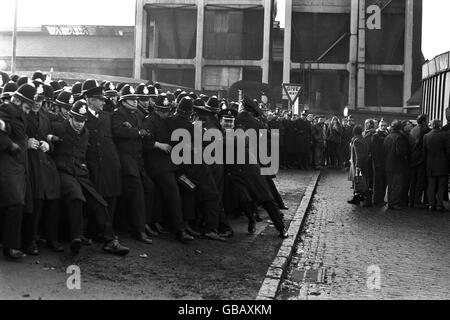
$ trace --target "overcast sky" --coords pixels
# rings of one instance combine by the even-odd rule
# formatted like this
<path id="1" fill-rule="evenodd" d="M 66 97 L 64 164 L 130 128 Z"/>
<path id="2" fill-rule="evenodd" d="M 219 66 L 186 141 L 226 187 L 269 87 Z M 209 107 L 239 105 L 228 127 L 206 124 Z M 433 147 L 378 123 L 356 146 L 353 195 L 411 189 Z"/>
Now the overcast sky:
<path id="1" fill-rule="evenodd" d="M 58 24 L 75 25 L 134 25 L 135 13 L 135 0 L 19 0 L 19 8 L 18 25 L 22 27 Z M 426 58 L 430 59 L 437 55 L 450 50 L 450 38 L 449 34 L 450 30 L 450 0 L 423 0 L 424 7 L 423 28 L 423 51 Z M 13 22 L 14 0 L 1 0 L 1 10 L 2 16 L 0 23 L 1 28 L 12 26 Z M 280 18 L 284 13 L 284 0 L 278 0 L 279 12 Z"/>

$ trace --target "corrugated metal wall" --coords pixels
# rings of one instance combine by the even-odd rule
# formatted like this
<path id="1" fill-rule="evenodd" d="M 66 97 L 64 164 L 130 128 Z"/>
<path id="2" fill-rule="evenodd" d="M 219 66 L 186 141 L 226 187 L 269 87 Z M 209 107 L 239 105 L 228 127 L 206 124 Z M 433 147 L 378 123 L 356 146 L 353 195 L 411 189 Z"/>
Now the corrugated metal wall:
<path id="1" fill-rule="evenodd" d="M 446 123 L 447 123 L 445 113 L 447 108 L 450 108 L 450 52 L 441 55 L 423 65 L 423 76 L 422 108 L 421 112 L 425 114 L 429 115 L 430 120 L 439 119 Z"/>
<path id="2" fill-rule="evenodd" d="M 435 119 L 439 119 L 446 123 L 445 109 L 450 108 L 450 71 L 439 74 L 425 80 L 423 88 L 422 113 L 427 114 L 431 120 Z"/>

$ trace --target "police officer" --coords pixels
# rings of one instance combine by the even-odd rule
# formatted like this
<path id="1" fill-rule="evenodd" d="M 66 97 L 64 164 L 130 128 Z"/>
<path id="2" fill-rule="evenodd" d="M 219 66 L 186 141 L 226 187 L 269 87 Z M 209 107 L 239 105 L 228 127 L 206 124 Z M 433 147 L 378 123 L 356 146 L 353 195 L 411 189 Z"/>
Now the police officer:
<path id="1" fill-rule="evenodd" d="M 71 110 L 69 119 L 63 122 L 53 122 L 52 127 L 54 135 L 60 139 L 52 154 L 58 169 L 60 176 L 62 197 L 65 211 L 68 217 L 71 241 L 70 246 L 72 253 L 78 254 L 82 246 L 83 230 L 83 206 L 85 205 L 89 215 L 94 217 L 104 240 L 103 250 L 108 253 L 119 255 L 125 255 L 129 253 L 129 249 L 121 245 L 114 233 L 112 221 L 107 209 L 108 204 L 104 199 L 97 191 L 89 179 L 89 174 L 86 162 L 86 154 L 89 142 L 89 132 L 85 125 L 87 120 L 88 108 L 86 101 L 80 100 L 75 103 Z"/>
<path id="2" fill-rule="evenodd" d="M 2 104 L 0 107 L 0 169 L 0 209 L 3 214 L 3 254 L 7 257 L 13 259 L 21 259 L 27 256 L 21 250 L 21 233 L 23 214 L 27 203 L 26 201 L 28 180 L 27 177 L 27 156 L 26 152 L 27 148 L 26 122 L 24 114 L 29 113 L 34 103 L 34 98 L 36 94 L 36 88 L 30 84 L 24 84 L 13 94 L 11 103 Z"/>
<path id="3" fill-rule="evenodd" d="M 157 97 L 155 105 L 155 111 L 145 119 L 144 126 L 147 131 L 151 134 L 144 139 L 144 153 L 146 169 L 149 174 L 155 182 L 161 194 L 162 199 L 168 211 L 170 221 L 176 233 L 177 241 L 186 242 L 193 240 L 193 236 L 187 233 L 187 227 L 183 219 L 183 215 L 180 191 L 175 174 L 176 168 L 171 159 L 171 152 L 172 148 L 170 144 L 171 141 L 170 130 L 167 124 L 167 119 L 170 114 L 171 104 L 166 94 L 162 93 Z"/>
<path id="4" fill-rule="evenodd" d="M 138 97 L 135 93 L 134 88 L 129 85 L 125 85 L 120 92 L 119 107 L 113 114 L 112 119 L 112 129 L 113 137 L 117 147 L 121 165 L 121 170 L 123 195 L 123 199 L 129 214 L 134 236 L 137 240 L 147 244 L 153 243 L 149 236 L 155 235 L 147 224 L 151 222 L 154 201 L 155 187 L 153 182 L 148 176 L 144 166 L 143 151 L 143 138 L 150 134 L 144 129 L 142 114 L 138 111 L 137 104 Z"/>
<path id="5" fill-rule="evenodd" d="M 218 113 L 221 111 L 220 106 L 220 102 L 216 96 L 212 96 L 208 101 L 204 107 L 196 107 L 195 109 L 200 121 L 202 122 L 202 128 L 208 130 L 212 129 L 220 131 L 223 136 L 224 132 L 223 129 L 219 121 L 218 117 Z M 208 165 L 211 171 L 218 190 L 221 195 L 223 195 L 225 183 L 224 182 L 224 165 L 215 163 L 216 164 Z M 223 237 L 229 238 L 234 236 L 234 232 L 229 222 L 224 210 L 223 209 L 219 217 L 220 227 L 219 234 Z M 221 199 L 221 205 L 223 208 L 223 199 Z M 183 95 L 182 92 L 179 97 Z"/>
<path id="6" fill-rule="evenodd" d="M 28 137 L 28 153 L 29 173 L 33 198 L 33 212 L 24 216 L 23 240 L 25 245 L 25 253 L 32 255 L 39 255 L 39 250 L 36 242 L 38 235 L 40 222 L 42 218 L 44 228 L 43 230 L 48 247 L 57 252 L 61 252 L 65 250 L 58 242 L 59 232 L 59 203 L 61 196 L 59 175 L 55 164 L 53 160 L 49 155 L 52 150 L 51 122 L 46 112 L 42 111 L 42 107 L 45 103 L 45 99 L 49 99 L 51 93 L 53 96 L 53 89 L 47 91 L 47 95 L 45 95 L 44 84 L 38 84 L 37 91 L 36 100 L 30 112 L 26 116 L 27 123 L 26 130 Z"/>
<path id="7" fill-rule="evenodd" d="M 87 164 L 90 174 L 90 178 L 94 185 L 96 190 L 101 194 L 108 204 L 108 210 L 113 221 L 114 221 L 118 198 L 121 194 L 121 184 L 120 161 L 112 136 L 111 121 L 111 114 L 103 110 L 105 98 L 103 94 L 103 88 L 97 85 L 95 79 L 84 83 L 82 87 L 88 106 L 87 121 L 86 125 L 89 131 L 89 144 L 86 155 Z"/>
<path id="8" fill-rule="evenodd" d="M 177 106 L 177 110 L 175 115 L 167 120 L 169 129 L 171 134 L 176 130 L 183 129 L 189 133 L 191 140 L 180 142 L 187 144 L 183 146 L 190 155 L 190 159 L 185 163 L 181 163 L 179 171 L 193 181 L 195 188 L 192 192 L 194 193 L 194 203 L 188 203 L 186 197 L 183 197 L 183 203 L 185 210 L 185 219 L 196 220 L 195 212 L 196 207 L 202 208 L 205 227 L 203 234 L 206 238 L 221 241 L 227 240 L 218 235 L 219 225 L 219 218 L 222 212 L 221 203 L 222 194 L 218 190 L 209 167 L 201 163 L 194 163 L 195 152 L 202 152 L 202 148 L 196 149 L 194 145 L 194 126 L 190 119 L 193 112 L 193 99 L 190 97 L 184 97 Z M 190 216 L 186 216 L 186 211 L 194 213 Z M 186 208 L 188 204 L 193 206 L 190 208 Z M 178 144 L 178 141 L 174 141 L 173 145 Z"/>

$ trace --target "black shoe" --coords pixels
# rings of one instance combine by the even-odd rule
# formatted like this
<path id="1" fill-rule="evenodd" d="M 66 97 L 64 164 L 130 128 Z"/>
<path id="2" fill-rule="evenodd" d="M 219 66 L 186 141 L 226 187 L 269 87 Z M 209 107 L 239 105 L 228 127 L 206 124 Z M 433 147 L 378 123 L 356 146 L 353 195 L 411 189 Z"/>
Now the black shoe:
<path id="1" fill-rule="evenodd" d="M 279 236 L 281 239 L 285 239 L 289 238 L 289 237 L 288 233 L 286 229 L 284 229 L 280 231 Z"/>
<path id="2" fill-rule="evenodd" d="M 359 205 L 361 201 L 361 199 L 359 197 L 355 197 L 351 200 L 347 201 L 348 204 L 357 205 Z"/>
<path id="3" fill-rule="evenodd" d="M 282 206 L 280 206 L 280 210 L 289 210 L 289 208 L 284 205 Z"/>
<path id="4" fill-rule="evenodd" d="M 185 230 L 190 236 L 195 237 L 201 237 L 201 234 L 195 231 L 189 227 L 186 227 Z"/>
<path id="5" fill-rule="evenodd" d="M 429 212 L 433 212 L 437 210 L 436 209 L 434 206 L 429 206 L 428 209 Z"/>
<path id="6" fill-rule="evenodd" d="M 256 221 L 254 220 L 250 220 L 248 223 L 248 232 L 251 234 L 255 234 L 256 232 Z"/>
<path id="7" fill-rule="evenodd" d="M 79 254 L 80 251 L 83 245 L 83 243 L 81 239 L 73 239 L 70 244 L 70 249 L 73 254 Z"/>
<path id="8" fill-rule="evenodd" d="M 93 245 L 93 241 L 91 239 L 84 237 L 83 237 L 79 240 L 81 240 L 83 246 L 91 246 Z"/>
<path id="9" fill-rule="evenodd" d="M 183 243 L 187 243 L 194 240 L 194 237 L 190 236 L 187 232 L 183 231 L 183 232 L 178 233 L 176 237 L 177 240 Z"/>
<path id="10" fill-rule="evenodd" d="M 258 212 L 257 214 L 256 212 L 255 217 L 256 222 L 262 222 L 263 220 L 260 216 Z"/>
<path id="11" fill-rule="evenodd" d="M 159 233 L 153 230 L 152 229 L 149 225 L 145 225 L 145 232 L 147 236 L 152 237 L 156 237 L 160 234 Z"/>
<path id="12" fill-rule="evenodd" d="M 226 231 L 220 232 L 219 235 L 220 236 L 224 238 L 232 238 L 234 235 L 234 231 L 232 230 L 228 230 Z"/>
<path id="13" fill-rule="evenodd" d="M 437 206 L 436 209 L 437 212 L 444 212 L 445 210 L 445 208 L 440 206 Z"/>
<path id="14" fill-rule="evenodd" d="M 159 233 L 160 234 L 169 234 L 169 232 L 164 229 L 159 223 L 154 223 L 153 225 L 153 229 Z"/>
<path id="15" fill-rule="evenodd" d="M 53 251 L 59 253 L 60 253 L 64 252 L 64 248 L 59 242 L 55 241 L 47 241 L 47 247 Z"/>
<path id="16" fill-rule="evenodd" d="M 27 255 L 21 251 L 19 250 L 14 249 L 10 249 L 4 248 L 3 251 L 4 256 L 10 259 L 15 260 L 19 260 L 27 257 Z"/>
<path id="17" fill-rule="evenodd" d="M 423 204 L 416 204 L 411 207 L 417 209 L 425 210 L 429 207 Z"/>
<path id="18" fill-rule="evenodd" d="M 400 206 L 396 205 L 389 205 L 389 206 L 388 208 L 393 211 L 401 211 L 402 209 Z"/>
<path id="19" fill-rule="evenodd" d="M 28 255 L 33 256 L 38 256 L 39 254 L 39 250 L 36 242 L 34 241 L 33 241 L 25 248 L 24 252 Z"/>
<path id="20" fill-rule="evenodd" d="M 145 232 L 142 232 L 140 233 L 135 236 L 136 240 L 145 244 L 152 244 L 152 240 L 149 238 Z"/>
<path id="21" fill-rule="evenodd" d="M 130 251 L 130 249 L 126 247 L 121 245 L 119 241 L 116 238 L 115 240 L 108 242 L 104 245 L 103 250 L 108 253 L 120 256 L 124 256 L 128 254 Z"/>

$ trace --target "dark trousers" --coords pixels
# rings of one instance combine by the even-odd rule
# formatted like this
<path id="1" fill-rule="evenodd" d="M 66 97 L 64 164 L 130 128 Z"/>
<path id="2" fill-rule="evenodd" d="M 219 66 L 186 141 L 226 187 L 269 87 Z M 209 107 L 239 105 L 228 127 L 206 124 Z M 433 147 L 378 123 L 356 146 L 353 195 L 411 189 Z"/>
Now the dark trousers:
<path id="1" fill-rule="evenodd" d="M 446 176 L 439 176 L 435 177 L 428 177 L 428 195 L 429 205 L 434 207 L 435 206 L 443 208 L 444 195 L 447 190 L 447 185 L 448 177 Z"/>
<path id="2" fill-rule="evenodd" d="M 155 183 L 160 193 L 161 199 L 168 211 L 170 221 L 175 232 L 179 233 L 185 230 L 185 224 L 183 218 L 183 212 L 182 207 L 181 196 L 178 184 L 174 172 L 165 172 L 153 177 Z"/>
<path id="3" fill-rule="evenodd" d="M 319 143 L 314 145 L 314 165 L 316 168 L 322 166 L 323 162 L 323 152 L 324 148 L 322 143 Z"/>
<path id="4" fill-rule="evenodd" d="M 25 213 L 23 219 L 23 242 L 27 245 L 34 241 L 36 241 L 40 230 L 39 229 L 42 220 L 43 232 L 42 236 L 49 241 L 57 241 L 59 236 L 59 226 L 60 204 L 59 200 L 50 200 L 34 199 L 33 204 L 33 213 Z"/>
<path id="5" fill-rule="evenodd" d="M 374 172 L 374 176 L 373 181 L 374 179 L 373 196 L 373 204 L 375 205 L 379 205 L 384 204 L 386 193 L 387 185 L 387 181 L 386 172 L 384 167 L 378 167 L 374 166 L 373 170 Z"/>
<path id="6" fill-rule="evenodd" d="M 306 170 L 310 169 L 311 165 L 311 156 L 310 147 L 307 147 L 307 150 L 303 151 L 299 154 L 299 168 L 302 170 Z"/>
<path id="7" fill-rule="evenodd" d="M 202 208 L 205 228 L 206 232 L 219 232 L 221 220 L 226 222 L 222 224 L 222 228 L 230 230 L 231 228 L 222 204 L 223 190 L 221 193 L 217 188 L 211 168 L 206 168 L 200 178 L 196 194 L 200 202 Z M 224 179 L 223 174 L 221 179 Z"/>
<path id="8" fill-rule="evenodd" d="M 276 203 L 280 209 L 281 209 L 285 208 L 285 204 L 274 182 L 272 177 L 268 176 L 265 176 L 265 177 L 270 189 L 270 191 Z"/>
<path id="9" fill-rule="evenodd" d="M 276 229 L 281 232 L 285 227 L 281 213 L 279 209 L 274 201 L 268 201 L 270 202 L 265 202 L 261 204 L 264 209 L 266 210 L 270 217 Z"/>
<path id="10" fill-rule="evenodd" d="M 219 232 L 227 231 L 231 231 L 232 229 L 231 225 L 223 209 L 223 203 L 224 181 L 224 165 L 216 164 L 209 166 L 213 178 L 217 188 L 217 190 L 220 196 L 220 200 L 219 204 L 222 209 L 220 210 L 219 215 Z"/>
<path id="11" fill-rule="evenodd" d="M 411 168 L 410 184 L 409 193 L 409 203 L 414 205 L 418 205 L 423 203 L 423 199 L 427 183 L 426 168 L 425 164 L 421 164 L 421 165 Z"/>
<path id="12" fill-rule="evenodd" d="M 339 152 L 340 143 L 332 141 L 328 141 L 327 143 L 330 161 L 329 165 L 332 167 L 339 167 L 340 165 L 340 150 Z"/>
<path id="13" fill-rule="evenodd" d="M 388 194 L 388 204 L 391 206 L 399 206 L 402 204 L 403 200 L 403 188 L 405 187 L 404 180 L 405 174 L 401 172 L 387 172 Z"/>
<path id="14" fill-rule="evenodd" d="M 17 205 L 15 206 L 11 206 L 1 209 L 3 218 L 2 220 L 3 224 L 2 233 L 2 241 L 4 249 L 17 249 L 21 248 L 21 234 L 23 214 L 24 207 L 21 205 Z"/>
<path id="15" fill-rule="evenodd" d="M 145 232 L 145 225 L 151 221 L 151 216 L 153 209 L 155 194 L 155 186 L 153 181 L 145 174 L 142 174 L 138 177 L 132 176 L 131 175 L 122 177 L 123 193 L 123 198 L 126 212 L 128 213 L 128 219 L 132 228 L 132 232 L 137 234 Z"/>
<path id="16" fill-rule="evenodd" d="M 89 218 L 94 219 L 97 226 L 98 226 L 100 234 L 106 242 L 114 240 L 115 236 L 113 229 L 112 220 L 106 207 L 100 203 L 87 192 L 83 192 L 86 199 L 86 203 L 84 203 L 80 200 L 76 200 L 68 198 L 63 199 L 66 215 L 67 213 L 67 219 L 69 226 L 69 231 L 70 239 L 81 239 L 84 235 L 84 208 Z"/>

